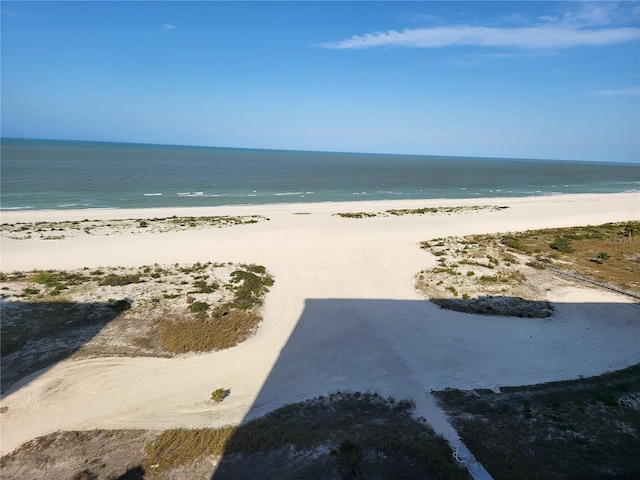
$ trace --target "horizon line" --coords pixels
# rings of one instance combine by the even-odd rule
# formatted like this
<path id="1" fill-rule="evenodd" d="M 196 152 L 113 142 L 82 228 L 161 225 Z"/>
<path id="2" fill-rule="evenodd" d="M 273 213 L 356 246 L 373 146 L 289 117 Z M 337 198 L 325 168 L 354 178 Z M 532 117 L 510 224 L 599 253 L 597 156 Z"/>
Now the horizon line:
<path id="1" fill-rule="evenodd" d="M 640 165 L 640 159 L 634 160 L 595 160 L 550 158 L 524 157 L 486 156 L 444 154 L 404 153 L 344 150 L 317 150 L 293 148 L 284 148 L 248 147 L 193 144 L 163 143 L 136 141 L 108 140 L 95 140 L 60 138 L 22 137 L 10 136 L 0 136 L 0 144 L 6 140 L 48 141 L 55 142 L 96 143 L 130 145 L 137 145 L 171 147 L 202 148 L 240 150 L 271 151 L 332 154 L 395 156 L 406 156 L 440 158 L 476 159 L 481 160 L 505 160 L 528 161 L 557 162 L 594 163 L 621 164 L 635 164 Z"/>

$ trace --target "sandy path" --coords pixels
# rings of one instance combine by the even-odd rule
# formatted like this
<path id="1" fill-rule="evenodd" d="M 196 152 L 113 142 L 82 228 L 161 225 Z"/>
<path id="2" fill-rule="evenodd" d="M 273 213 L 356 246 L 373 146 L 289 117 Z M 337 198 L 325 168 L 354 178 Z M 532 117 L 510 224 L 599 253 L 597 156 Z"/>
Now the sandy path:
<path id="1" fill-rule="evenodd" d="M 263 214 L 272 220 L 258 224 L 189 232 L 66 239 L 59 241 L 26 241 L 2 240 L 2 271 L 42 268 L 66 268 L 204 261 L 256 262 L 267 267 L 277 281 L 266 299 L 264 324 L 256 337 L 229 351 L 164 359 L 140 358 L 102 358 L 60 362 L 3 397 L 2 406 L 10 407 L 1 420 L 1 449 L 4 454 L 30 438 L 57 430 L 100 428 L 136 428 L 159 429 L 179 426 L 194 427 L 228 425 L 264 413 L 283 404 L 323 394 L 336 389 L 378 390 L 381 394 L 415 398 L 430 390 L 451 387 L 473 388 L 523 384 L 596 374 L 640 362 L 640 307 L 622 296 L 587 288 L 571 288 L 550 292 L 559 312 L 550 320 L 527 320 L 474 316 L 444 311 L 421 299 L 413 288 L 413 275 L 435 261 L 417 246 L 420 241 L 441 236 L 599 223 L 640 218 L 639 194 L 619 194 L 466 201 L 454 200 L 291 205 L 190 209 L 188 215 L 224 215 Z M 505 210 L 464 214 L 344 219 L 332 213 L 484 203 L 511 206 Z M 62 219 L 156 217 L 182 213 L 165 211 L 30 212 L 2 214 L 2 222 Z M 213 388 L 228 387 L 232 393 L 222 404 L 213 406 L 208 399 Z M 428 399 L 417 402 L 424 413 L 439 422 Z"/>

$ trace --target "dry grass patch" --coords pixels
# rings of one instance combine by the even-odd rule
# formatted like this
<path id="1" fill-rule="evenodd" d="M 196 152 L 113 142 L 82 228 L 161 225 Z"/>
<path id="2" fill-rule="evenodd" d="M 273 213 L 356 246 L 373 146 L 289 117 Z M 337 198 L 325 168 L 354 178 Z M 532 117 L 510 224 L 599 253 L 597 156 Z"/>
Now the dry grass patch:
<path id="1" fill-rule="evenodd" d="M 192 352 L 200 352 L 230 348 L 249 338 L 255 332 L 262 318 L 257 313 L 234 309 L 225 314 L 218 316 L 197 316 L 193 318 L 159 318 L 154 320 L 153 327 L 157 329 L 163 347 L 168 352 L 176 354 Z"/>

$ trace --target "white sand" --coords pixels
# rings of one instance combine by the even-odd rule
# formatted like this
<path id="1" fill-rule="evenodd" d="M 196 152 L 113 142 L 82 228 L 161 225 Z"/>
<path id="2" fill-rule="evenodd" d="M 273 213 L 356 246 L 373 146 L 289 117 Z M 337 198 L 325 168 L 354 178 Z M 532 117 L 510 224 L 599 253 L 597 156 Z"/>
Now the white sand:
<path id="1" fill-rule="evenodd" d="M 550 291 L 548 299 L 558 303 L 552 319 L 524 319 L 481 317 L 441 310 L 422 298 L 413 289 L 415 273 L 436 263 L 418 244 L 433 237 L 592 224 L 640 219 L 640 194 L 584 195 L 507 199 L 445 200 L 281 205 L 150 210 L 18 212 L 2 213 L 2 222 L 164 217 L 174 215 L 266 215 L 271 221 L 226 228 L 167 233 L 72 238 L 55 241 L 2 239 L 2 271 L 54 268 L 61 269 L 104 266 L 206 261 L 258 263 L 267 267 L 277 281 L 266 298 L 264 323 L 257 335 L 236 348 L 221 352 L 164 359 L 144 358 L 100 358 L 61 362 L 38 374 L 1 400 L 8 410 L 1 418 L 1 452 L 7 453 L 25 441 L 56 430 L 104 428 L 135 428 L 156 429 L 229 425 L 262 414 L 281 405 L 340 389 L 367 390 L 415 399 L 421 412 L 442 432 L 449 427 L 426 392 L 447 387 L 476 388 L 526 384 L 598 374 L 640 362 L 640 306 L 626 297 L 589 287 L 568 287 Z M 510 206 L 501 211 L 443 215 L 415 215 L 352 219 L 336 217 L 334 213 L 467 204 Z M 224 402 L 214 406 L 209 400 L 212 389 L 226 387 L 232 392 Z"/>

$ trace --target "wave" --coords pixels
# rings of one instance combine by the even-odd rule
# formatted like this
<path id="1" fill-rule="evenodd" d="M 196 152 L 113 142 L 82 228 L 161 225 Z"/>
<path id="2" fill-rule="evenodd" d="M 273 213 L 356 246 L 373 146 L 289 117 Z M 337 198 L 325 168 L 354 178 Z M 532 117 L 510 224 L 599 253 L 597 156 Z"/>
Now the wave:
<path id="1" fill-rule="evenodd" d="M 314 193 L 313 191 L 309 191 L 305 192 L 306 191 L 301 191 L 299 192 L 285 192 L 275 193 L 272 195 L 277 196 L 291 196 L 296 195 L 303 196 L 308 194 L 312 194 Z"/>
<path id="2" fill-rule="evenodd" d="M 15 206 L 13 207 L 0 207 L 0 210 L 18 210 L 33 209 L 37 207 L 33 206 Z"/>
<path id="3" fill-rule="evenodd" d="M 160 196 L 163 194 L 161 193 L 146 193 L 142 195 L 146 196 Z"/>
<path id="4" fill-rule="evenodd" d="M 66 204 L 58 204 L 57 207 L 60 208 L 65 208 L 84 207 L 89 207 L 93 204 L 89 203 L 68 203 Z"/>
<path id="5" fill-rule="evenodd" d="M 204 192 L 180 192 L 176 195 L 183 197 L 199 197 L 204 196 Z"/>

